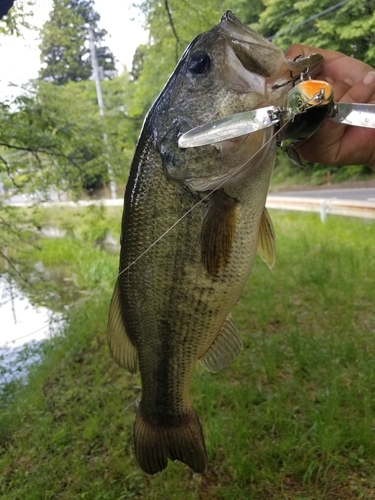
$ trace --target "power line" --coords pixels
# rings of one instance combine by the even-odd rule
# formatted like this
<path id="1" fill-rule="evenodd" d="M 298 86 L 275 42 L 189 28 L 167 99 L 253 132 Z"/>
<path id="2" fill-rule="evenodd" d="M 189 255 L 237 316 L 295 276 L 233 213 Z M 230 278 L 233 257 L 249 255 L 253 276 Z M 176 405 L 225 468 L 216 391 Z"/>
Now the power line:
<path id="1" fill-rule="evenodd" d="M 342 1 L 318 13 L 313 15 L 301 22 L 293 25 L 267 38 L 268 40 L 272 40 L 292 30 L 297 27 L 304 25 L 311 21 L 339 8 L 350 1 L 351 0 L 342 0 Z"/>

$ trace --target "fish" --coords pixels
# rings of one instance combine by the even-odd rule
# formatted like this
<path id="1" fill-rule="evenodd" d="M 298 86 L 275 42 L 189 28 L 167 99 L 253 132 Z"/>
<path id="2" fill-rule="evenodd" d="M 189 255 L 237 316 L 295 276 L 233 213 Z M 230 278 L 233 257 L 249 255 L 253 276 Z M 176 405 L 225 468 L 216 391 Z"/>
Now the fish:
<path id="1" fill-rule="evenodd" d="M 216 26 L 195 38 L 186 49 L 172 74 L 146 116 L 137 144 L 125 192 L 118 277 L 109 308 L 107 338 L 111 355 L 120 366 L 132 373 L 140 372 L 142 395 L 136 414 L 133 432 L 135 456 L 141 469 L 149 475 L 154 475 L 167 468 L 168 460 L 183 462 L 199 475 L 207 469 L 207 453 L 201 424 L 190 400 L 190 386 L 194 368 L 198 362 L 208 371 L 217 372 L 231 363 L 242 351 L 241 337 L 231 317 L 231 308 L 238 300 L 249 275 L 257 252 L 271 268 L 275 260 L 275 239 L 273 227 L 265 203 L 275 159 L 276 141 L 269 129 L 238 138 L 199 148 L 186 149 L 177 147 L 179 137 L 192 128 L 215 119 L 246 110 L 282 103 L 295 78 L 309 65 L 310 75 L 319 72 L 324 61 L 320 55 L 288 61 L 281 50 L 236 18 L 232 11 L 226 11 Z"/>

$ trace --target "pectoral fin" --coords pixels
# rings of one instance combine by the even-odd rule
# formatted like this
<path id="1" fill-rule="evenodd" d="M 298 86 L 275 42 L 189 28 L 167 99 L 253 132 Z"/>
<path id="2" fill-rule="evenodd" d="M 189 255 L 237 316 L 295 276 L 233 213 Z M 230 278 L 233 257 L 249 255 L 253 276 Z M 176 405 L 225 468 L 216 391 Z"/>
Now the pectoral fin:
<path id="1" fill-rule="evenodd" d="M 110 305 L 107 327 L 107 341 L 112 356 L 119 365 L 132 373 L 136 373 L 138 365 L 138 357 L 136 348 L 132 343 L 127 335 L 123 321 L 121 309 L 121 305 L 119 285 L 117 280 Z"/>
<path id="2" fill-rule="evenodd" d="M 219 190 L 214 193 L 203 222 L 201 237 L 201 254 L 203 264 L 210 275 L 214 276 L 225 269 L 229 261 L 236 229 L 237 213 L 236 200 L 226 195 L 223 190 Z"/>
<path id="3" fill-rule="evenodd" d="M 212 372 L 217 372 L 235 360 L 242 350 L 243 346 L 239 333 L 232 320 L 229 314 L 223 325 L 223 326 L 215 340 L 203 357 L 200 359 L 200 363 L 203 367 Z"/>
<path id="4" fill-rule="evenodd" d="M 259 230 L 258 237 L 257 251 L 259 255 L 267 264 L 270 269 L 272 269 L 275 263 L 275 234 L 271 218 L 270 217 L 266 208 L 265 207 L 261 218 Z"/>

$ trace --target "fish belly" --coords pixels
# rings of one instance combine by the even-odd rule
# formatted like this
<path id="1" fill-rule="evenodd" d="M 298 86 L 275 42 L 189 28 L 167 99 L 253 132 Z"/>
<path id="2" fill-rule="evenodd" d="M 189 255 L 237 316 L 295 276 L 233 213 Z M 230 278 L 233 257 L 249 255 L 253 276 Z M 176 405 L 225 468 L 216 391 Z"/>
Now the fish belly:
<path id="1" fill-rule="evenodd" d="M 202 226 L 213 194 L 193 192 L 181 184 L 167 179 L 162 169 L 153 161 L 153 168 L 140 169 L 134 177 L 136 181 L 126 194 L 120 263 L 121 271 L 126 269 L 119 278 L 119 284 L 125 330 L 137 351 L 142 384 L 142 397 L 135 424 L 135 446 L 137 458 L 143 470 L 153 475 L 166 467 L 168 458 L 186 463 L 196 472 L 202 472 L 206 467 L 206 453 L 201 426 L 189 400 L 189 386 L 196 361 L 205 356 L 224 325 L 232 306 L 238 299 L 250 272 L 256 253 L 259 225 L 268 189 L 274 158 L 271 154 L 263 166 L 239 186 L 224 190 L 225 195 L 236 202 L 236 227 L 228 263 L 215 275 L 210 274 L 202 261 Z"/>

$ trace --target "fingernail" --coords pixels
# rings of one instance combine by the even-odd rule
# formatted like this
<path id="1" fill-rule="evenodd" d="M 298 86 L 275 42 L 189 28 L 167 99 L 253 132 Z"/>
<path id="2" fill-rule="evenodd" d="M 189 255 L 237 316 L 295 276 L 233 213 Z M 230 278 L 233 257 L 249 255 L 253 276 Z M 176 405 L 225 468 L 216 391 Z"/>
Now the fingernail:
<path id="1" fill-rule="evenodd" d="M 327 83 L 332 84 L 334 83 L 334 80 L 332 78 L 328 77 L 324 78 L 326 79 Z"/>
<path id="2" fill-rule="evenodd" d="M 363 82 L 364 84 L 369 85 L 375 83 L 375 71 L 371 71 L 364 77 Z"/>
<path id="3" fill-rule="evenodd" d="M 348 85 L 352 86 L 354 85 L 354 81 L 352 79 L 349 78 L 342 80 L 348 84 Z"/>

